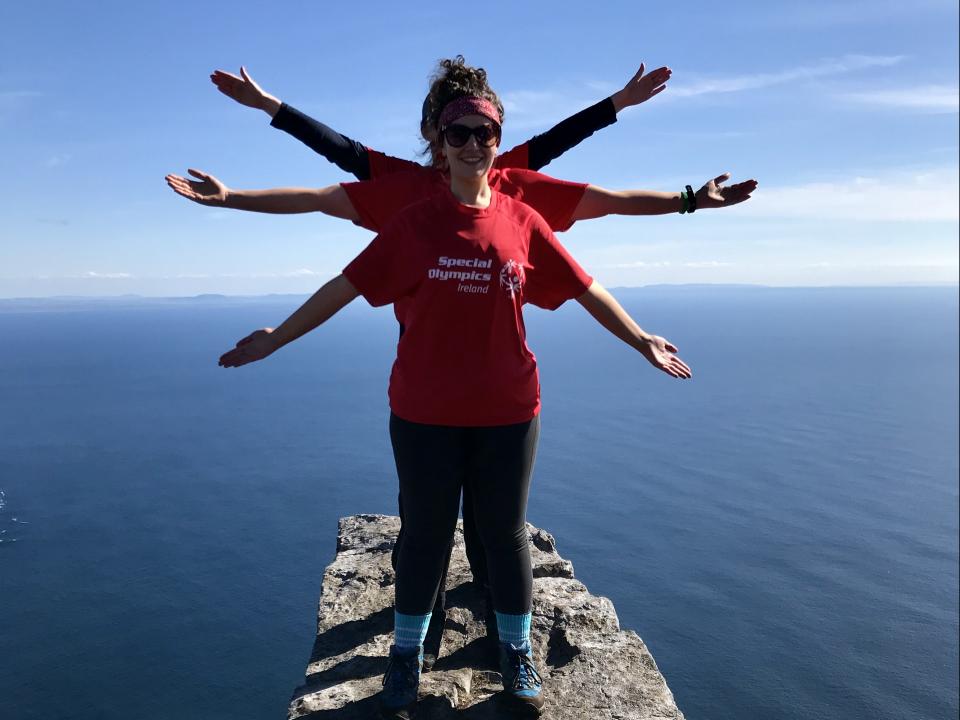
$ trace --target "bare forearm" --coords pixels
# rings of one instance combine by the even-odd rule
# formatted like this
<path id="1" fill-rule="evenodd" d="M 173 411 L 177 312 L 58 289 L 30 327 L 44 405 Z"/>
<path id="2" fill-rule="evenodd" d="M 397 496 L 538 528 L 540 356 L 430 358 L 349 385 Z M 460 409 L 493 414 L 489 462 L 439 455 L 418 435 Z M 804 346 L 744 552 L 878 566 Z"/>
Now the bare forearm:
<path id="1" fill-rule="evenodd" d="M 662 337 L 650 334 L 644 331 L 600 284 L 594 281 L 588 291 L 578 298 L 578 302 L 609 332 L 643 355 L 652 366 L 676 378 L 692 378 L 692 370 L 676 355 L 678 348 Z"/>
<path id="2" fill-rule="evenodd" d="M 233 209 L 265 213 L 284 214 L 291 214 L 311 212 L 320 210 L 320 204 L 317 195 L 317 190 L 306 188 L 275 188 L 262 190 L 229 190 L 223 206 Z"/>
<path id="3" fill-rule="evenodd" d="M 652 336 L 644 331 L 630 316 L 610 293 L 599 283 L 594 281 L 589 289 L 577 300 L 598 323 L 612 334 L 634 349 L 641 351 L 650 344 Z"/>
<path id="4" fill-rule="evenodd" d="M 659 215 L 679 212 L 682 207 L 680 192 L 666 192 L 647 190 L 635 190 L 615 191 L 588 184 L 573 216 L 574 221 L 602 217 L 608 215 Z"/>
<path id="5" fill-rule="evenodd" d="M 319 212 L 336 217 L 357 221 L 358 216 L 341 185 L 334 185 L 322 189 L 305 188 L 279 188 L 263 190 L 228 190 L 223 206 L 233 209 L 274 214 L 293 214 L 313 212 Z"/>
<path id="6" fill-rule="evenodd" d="M 342 274 L 329 281 L 273 331 L 272 338 L 277 342 L 277 348 L 292 342 L 325 322 L 350 302 L 357 297 L 358 293 L 351 283 Z"/>

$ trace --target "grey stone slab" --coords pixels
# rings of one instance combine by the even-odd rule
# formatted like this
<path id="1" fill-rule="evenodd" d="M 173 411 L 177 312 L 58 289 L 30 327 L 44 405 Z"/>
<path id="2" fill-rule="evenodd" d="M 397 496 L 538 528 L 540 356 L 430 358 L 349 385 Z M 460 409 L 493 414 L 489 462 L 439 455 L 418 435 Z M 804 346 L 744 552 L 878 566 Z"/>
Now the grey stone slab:
<path id="1" fill-rule="evenodd" d="M 532 632 L 534 656 L 544 681 L 546 702 L 543 717 L 552 720 L 680 720 L 684 718 L 646 645 L 635 632 L 621 630 L 615 609 L 607 598 L 592 595 L 574 575 L 572 564 L 558 554 L 552 534 L 529 525 L 534 572 L 534 602 Z M 400 525 L 396 516 L 358 515 L 340 519 L 335 560 L 325 569 L 318 612 L 318 629 L 304 684 L 295 691 L 289 707 L 289 718 L 345 720 L 378 718 L 376 701 L 392 637 L 394 577 L 389 557 Z M 499 702 L 500 680 L 491 646 L 485 639 L 482 595 L 472 582 L 463 547 L 462 531 L 458 526 L 447 584 L 448 611 L 440 655 L 433 670 L 422 677 L 417 720 L 509 718 Z"/>

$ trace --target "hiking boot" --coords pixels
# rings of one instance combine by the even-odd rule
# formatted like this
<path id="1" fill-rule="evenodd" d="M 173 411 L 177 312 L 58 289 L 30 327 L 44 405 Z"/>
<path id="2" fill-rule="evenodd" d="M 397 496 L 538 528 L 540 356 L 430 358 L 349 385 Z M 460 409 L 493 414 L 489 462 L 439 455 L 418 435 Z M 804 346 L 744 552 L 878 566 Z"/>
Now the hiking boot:
<path id="1" fill-rule="evenodd" d="M 386 720 L 412 720 L 415 710 L 422 664 L 423 650 L 422 646 L 408 650 L 400 650 L 391 645 L 389 662 L 383 681 L 383 689 L 379 695 L 380 716 Z"/>
<path id="2" fill-rule="evenodd" d="M 438 658 L 442 639 L 446 616 L 446 610 L 439 610 L 435 608 L 431 617 L 423 647 L 423 653 L 422 672 L 429 672 Z"/>
<path id="3" fill-rule="evenodd" d="M 541 678 L 538 673 L 533 662 L 531 648 L 528 642 L 518 647 L 508 643 L 500 643 L 500 668 L 504 690 L 502 698 L 515 712 L 523 717 L 537 718 L 541 713 L 544 702 Z"/>

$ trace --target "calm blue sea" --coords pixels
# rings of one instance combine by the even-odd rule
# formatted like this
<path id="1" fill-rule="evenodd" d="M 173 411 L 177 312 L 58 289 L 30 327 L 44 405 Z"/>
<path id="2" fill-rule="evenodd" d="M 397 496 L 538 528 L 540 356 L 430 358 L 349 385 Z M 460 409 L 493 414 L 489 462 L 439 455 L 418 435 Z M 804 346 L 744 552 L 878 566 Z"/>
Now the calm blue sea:
<path id="1" fill-rule="evenodd" d="M 675 287 L 619 290 L 616 295 L 645 328 L 673 339 L 696 374 L 691 382 L 672 381 L 599 329 L 575 303 L 555 313 L 528 313 L 529 341 L 540 359 L 544 400 L 543 433 L 528 517 L 557 535 L 560 549 L 593 592 L 611 597 L 624 625 L 644 637 L 689 720 L 951 720 L 958 715 L 958 288 L 838 289 Z M 396 485 L 387 436 L 386 382 L 396 336 L 392 314 L 355 304 L 321 329 L 260 365 L 229 371 L 216 367 L 217 356 L 250 330 L 280 322 L 303 298 L 0 301 L 0 718 L 7 720 L 283 719 L 291 692 L 302 680 L 312 642 L 322 569 L 333 557 L 337 517 L 358 512 L 395 512 Z"/>

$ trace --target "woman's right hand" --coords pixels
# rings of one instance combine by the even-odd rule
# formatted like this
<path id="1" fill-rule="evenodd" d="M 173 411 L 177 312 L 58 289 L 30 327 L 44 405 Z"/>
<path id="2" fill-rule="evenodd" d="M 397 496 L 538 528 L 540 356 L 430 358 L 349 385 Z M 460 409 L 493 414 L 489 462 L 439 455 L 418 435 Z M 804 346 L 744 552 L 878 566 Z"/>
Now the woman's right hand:
<path id="1" fill-rule="evenodd" d="M 277 350 L 280 346 L 274 334 L 274 328 L 266 328 L 255 331 L 238 342 L 235 348 L 225 353 L 220 357 L 218 365 L 225 368 L 237 367 L 261 360 L 265 358 Z"/>
<path id="2" fill-rule="evenodd" d="M 642 62 L 639 70 L 623 88 L 611 96 L 616 113 L 626 108 L 643 103 L 662 91 L 666 88 L 666 83 L 672 75 L 672 70 L 666 66 L 657 68 L 644 76 L 645 66 Z"/>
<path id="3" fill-rule="evenodd" d="M 190 180 L 182 176 L 170 174 L 165 177 L 168 186 L 176 193 L 190 200 L 203 205 L 218 206 L 225 206 L 230 190 L 220 181 L 216 177 L 195 169 L 188 169 L 188 173 L 199 180 Z"/>
<path id="4" fill-rule="evenodd" d="M 241 104 L 251 108 L 263 110 L 271 116 L 275 115 L 280 106 L 280 101 L 276 98 L 263 91 L 260 87 L 246 71 L 242 65 L 240 71 L 240 77 L 221 70 L 216 70 L 210 75 L 210 79 L 220 92 Z"/>

